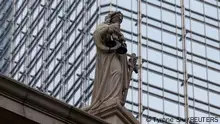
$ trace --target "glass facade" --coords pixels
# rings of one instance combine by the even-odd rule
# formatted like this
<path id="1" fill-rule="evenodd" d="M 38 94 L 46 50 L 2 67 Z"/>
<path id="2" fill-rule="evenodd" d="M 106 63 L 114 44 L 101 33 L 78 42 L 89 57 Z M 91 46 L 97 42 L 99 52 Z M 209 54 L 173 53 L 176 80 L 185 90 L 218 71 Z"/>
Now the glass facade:
<path id="1" fill-rule="evenodd" d="M 7 60 L 6 59 L 9 54 L 10 50 L 9 52 L 10 44 L 10 40 L 12 32 L 12 28 L 14 24 L 12 20 L 12 15 L 14 11 L 13 7 L 12 0 L 5 1 L 1 0 L 0 3 L 0 72 L 5 69 L 7 62 L 6 62 Z"/>
<path id="2" fill-rule="evenodd" d="M 137 0 L 13 0 L 0 0 L 0 4 L 1 24 L 5 25 L 0 27 L 0 44 L 1 50 L 0 55 L 1 72 L 23 83 L 41 91 L 64 102 L 80 108 L 90 104 L 95 68 L 95 55 L 96 51 L 94 42 L 92 38 L 92 34 L 98 24 L 104 21 L 104 17 L 111 11 L 121 11 L 124 15 L 124 19 L 121 27 L 124 35 L 127 41 L 128 53 L 138 53 L 137 16 Z M 144 110 L 143 113 L 143 124 L 148 124 L 158 123 L 153 121 L 146 122 L 155 117 L 165 119 L 184 119 L 184 90 L 182 86 L 183 78 L 182 31 L 181 9 L 180 0 L 142 0 L 141 4 L 142 24 L 141 22 L 142 46 L 142 56 L 143 60 L 142 71 L 142 102 Z M 186 31 L 187 67 L 189 79 L 188 79 L 189 113 L 189 117 L 218 117 L 218 122 L 208 121 L 196 122 L 207 124 L 220 123 L 220 41 L 220 2 L 216 0 L 185 0 L 185 19 Z M 138 75 L 133 73 L 133 77 L 128 94 L 126 106 L 136 117 L 138 113 Z M 185 123 L 175 121 L 172 123 Z M 14 9 L 6 9 L 10 7 Z"/>

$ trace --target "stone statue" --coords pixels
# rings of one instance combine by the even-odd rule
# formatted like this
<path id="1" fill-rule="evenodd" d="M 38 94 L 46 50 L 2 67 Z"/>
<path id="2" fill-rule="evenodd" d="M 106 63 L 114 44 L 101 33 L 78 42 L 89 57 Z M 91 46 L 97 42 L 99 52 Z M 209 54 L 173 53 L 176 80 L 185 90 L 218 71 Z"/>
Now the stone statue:
<path id="1" fill-rule="evenodd" d="M 115 103 L 119 104 L 123 106 L 125 103 L 126 98 L 130 80 L 133 69 L 137 71 L 135 67 L 136 63 L 136 55 L 132 53 L 132 59 L 127 60 L 127 53 L 126 55 L 127 50 L 124 36 L 123 35 L 120 30 L 120 25 L 123 19 L 123 16 L 121 12 L 112 12 L 105 18 L 105 22 L 98 25 L 96 29 L 93 34 L 93 36 L 96 46 L 97 53 L 96 56 L 96 68 L 94 84 L 92 95 L 91 105 L 84 110 L 89 111 L 95 110 L 106 105 L 110 103 Z"/>

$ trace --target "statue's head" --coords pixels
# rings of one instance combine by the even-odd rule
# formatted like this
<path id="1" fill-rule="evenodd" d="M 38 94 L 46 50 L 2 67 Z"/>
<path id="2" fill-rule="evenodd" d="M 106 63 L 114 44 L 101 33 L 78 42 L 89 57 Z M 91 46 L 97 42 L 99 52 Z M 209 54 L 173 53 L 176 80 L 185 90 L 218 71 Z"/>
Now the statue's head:
<path id="1" fill-rule="evenodd" d="M 112 10 L 105 18 L 105 22 L 108 23 L 118 23 L 116 22 L 121 23 L 123 19 L 123 14 L 119 11 L 112 12 Z"/>

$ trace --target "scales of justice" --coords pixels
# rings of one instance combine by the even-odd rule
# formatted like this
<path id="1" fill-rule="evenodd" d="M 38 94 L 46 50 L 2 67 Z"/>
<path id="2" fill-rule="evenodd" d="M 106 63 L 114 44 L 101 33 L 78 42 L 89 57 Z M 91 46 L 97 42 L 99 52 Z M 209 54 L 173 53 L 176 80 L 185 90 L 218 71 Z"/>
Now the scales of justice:
<path id="1" fill-rule="evenodd" d="M 121 31 L 120 26 L 122 22 L 123 18 L 123 14 L 119 11 L 115 12 L 111 12 L 105 17 L 105 21 L 97 26 L 93 34 L 93 38 L 95 42 L 97 54 L 96 52 L 96 67 L 94 83 L 92 97 L 91 105 L 82 109 L 90 114 L 91 114 L 99 117 L 113 124 L 137 124 L 139 123 L 128 110 L 124 107 L 129 87 L 130 79 L 131 81 L 132 72 L 138 73 L 138 68 L 136 64 L 137 60 L 136 54 L 133 53 L 130 55 L 127 54 L 127 49 L 126 42 L 124 36 Z"/>

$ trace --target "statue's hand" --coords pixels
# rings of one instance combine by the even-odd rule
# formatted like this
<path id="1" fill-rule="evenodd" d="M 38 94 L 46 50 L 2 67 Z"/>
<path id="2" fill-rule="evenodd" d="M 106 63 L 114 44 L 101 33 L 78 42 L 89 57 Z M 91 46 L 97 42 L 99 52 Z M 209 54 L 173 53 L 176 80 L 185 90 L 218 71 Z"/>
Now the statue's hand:
<path id="1" fill-rule="evenodd" d="M 109 33 L 112 35 L 113 39 L 118 41 L 121 42 L 125 41 L 124 35 L 120 32 L 120 24 L 118 23 L 112 23 L 114 24 L 110 24 L 109 27 Z"/>

